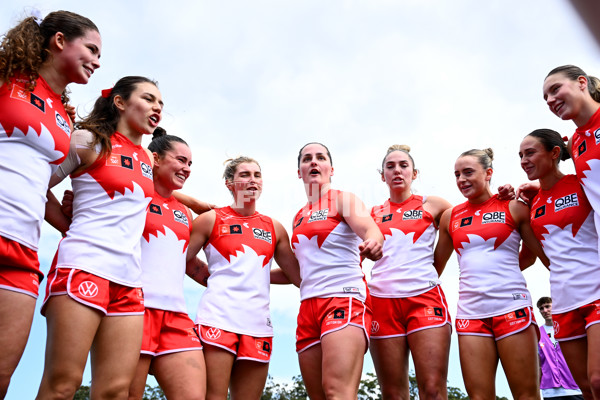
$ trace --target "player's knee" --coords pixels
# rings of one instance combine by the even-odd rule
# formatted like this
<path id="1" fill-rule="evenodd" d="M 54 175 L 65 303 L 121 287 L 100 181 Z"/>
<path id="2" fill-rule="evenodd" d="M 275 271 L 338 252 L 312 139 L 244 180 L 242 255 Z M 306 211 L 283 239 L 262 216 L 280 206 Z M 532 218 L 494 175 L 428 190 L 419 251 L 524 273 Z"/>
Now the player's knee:
<path id="1" fill-rule="evenodd" d="M 600 373 L 592 373 L 589 377 L 589 384 L 591 390 L 594 394 L 596 398 L 600 392 Z"/>
<path id="2" fill-rule="evenodd" d="M 441 400 L 447 397 L 445 386 L 440 386 L 438 379 L 430 379 L 425 381 L 422 388 L 419 388 L 419 398 L 425 400 Z"/>
<path id="3" fill-rule="evenodd" d="M 356 399 L 357 393 L 358 388 L 353 388 L 345 382 L 338 379 L 330 379 L 323 379 L 322 385 L 323 387 L 323 391 L 327 400 L 335 400 L 352 399 Z"/>
<path id="4" fill-rule="evenodd" d="M 92 387 L 92 390 L 94 394 L 94 397 L 105 399 L 119 399 L 126 398 L 129 393 L 130 382 L 128 380 L 120 378 L 122 379 L 114 379 L 109 382 L 98 384 Z"/>

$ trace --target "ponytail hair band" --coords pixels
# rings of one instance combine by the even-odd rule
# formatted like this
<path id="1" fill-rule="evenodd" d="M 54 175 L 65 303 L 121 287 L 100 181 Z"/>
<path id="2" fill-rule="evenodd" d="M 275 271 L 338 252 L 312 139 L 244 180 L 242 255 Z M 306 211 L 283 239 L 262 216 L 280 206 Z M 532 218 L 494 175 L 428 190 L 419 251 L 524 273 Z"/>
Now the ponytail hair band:
<path id="1" fill-rule="evenodd" d="M 110 87 L 112 88 L 104 89 L 101 92 L 101 96 L 104 98 L 109 98 L 112 92 L 112 89 L 114 88 Z"/>
<path id="2" fill-rule="evenodd" d="M 42 26 L 41 25 L 43 21 L 40 10 L 36 8 L 33 8 L 31 11 L 31 16 L 34 20 L 38 26 Z"/>
<path id="3" fill-rule="evenodd" d="M 564 142 L 568 142 L 569 140 L 568 136 L 563 136 L 562 139 Z"/>

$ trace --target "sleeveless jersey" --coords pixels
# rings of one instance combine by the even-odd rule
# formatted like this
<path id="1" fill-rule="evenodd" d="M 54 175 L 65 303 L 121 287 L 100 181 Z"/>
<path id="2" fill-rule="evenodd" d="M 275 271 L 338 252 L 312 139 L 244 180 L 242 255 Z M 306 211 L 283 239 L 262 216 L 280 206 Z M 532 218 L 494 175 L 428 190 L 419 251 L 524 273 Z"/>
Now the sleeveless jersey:
<path id="1" fill-rule="evenodd" d="M 449 228 L 454 248 L 457 253 L 460 271 L 458 308 L 456 319 L 478 319 L 501 315 L 522 308 L 532 305 L 526 282 L 519 267 L 518 256 L 521 239 L 509 210 L 509 201 L 499 201 L 496 195 L 483 203 L 479 204 L 464 203 L 453 208 Z"/>
<path id="2" fill-rule="evenodd" d="M 595 221 L 597 232 L 600 230 L 600 110 L 599 108 L 584 126 L 577 128 L 572 138 L 572 154 L 577 176 L 582 185 L 586 195 L 595 213 Z"/>
<path id="3" fill-rule="evenodd" d="M 437 232 L 432 215 L 423 209 L 424 197 L 412 194 L 408 199 L 401 203 L 395 203 L 388 200 L 383 205 L 372 208 L 371 214 L 382 233 L 385 239 L 383 246 L 383 257 L 374 263 L 369 284 L 369 290 L 374 296 L 399 298 L 415 296 L 424 293 L 439 284 L 438 274 L 433 266 L 433 248 Z"/>
<path id="4" fill-rule="evenodd" d="M 593 211 L 575 175 L 566 175 L 549 190 L 540 190 L 533 200 L 530 215 L 531 225 L 537 238 L 542 243 L 545 253 L 550 260 L 550 280 L 553 305 L 553 312 L 560 313 L 569 311 L 596 300 L 600 297 L 600 260 L 597 247 L 598 239 L 593 218 Z"/>
<path id="5" fill-rule="evenodd" d="M 189 242 L 191 226 L 187 209 L 172 196 L 166 199 L 155 193 L 147 210 L 146 222 L 141 243 L 142 282 L 143 286 L 145 306 L 149 308 L 153 308 L 177 312 L 187 313 L 187 309 L 184 294 L 184 280 L 186 269 L 186 255 Z"/>
<path id="6" fill-rule="evenodd" d="M 210 326 L 236 333 L 259 337 L 274 336 L 270 318 L 270 269 L 276 245 L 275 229 L 271 218 L 259 213 L 247 217 L 238 214 L 230 207 L 215 209 L 216 217 L 213 229 L 204 249 L 207 259 L 210 276 L 198 308 L 196 322 L 201 325 Z"/>
<path id="7" fill-rule="evenodd" d="M 154 192 L 151 162 L 143 147 L 136 145 L 116 131 L 111 137 L 112 153 L 105 157 L 99 157 L 90 168 L 77 176 L 71 175 L 74 195 L 73 208 L 73 220 L 65 238 L 60 242 L 57 254 L 57 268 L 76 268 L 99 276 L 122 285 L 133 287 L 141 287 L 141 246 L 140 241 L 144 228 L 147 207 Z"/>
<path id="8" fill-rule="evenodd" d="M 67 121 L 68 117 L 61 101 L 61 95 L 54 92 L 42 77 L 38 78 L 34 92 L 29 92 L 26 88 L 26 80 L 18 77 L 0 87 L 0 176 L 0 235 L 37 251 L 41 226 L 45 213 L 46 195 L 51 175 L 65 158 L 69 150 L 69 146 L 71 130 Z"/>
<path id="9" fill-rule="evenodd" d="M 334 190 L 330 190 L 315 203 L 309 203 L 296 214 L 293 225 L 292 246 L 299 263 L 302 281 L 300 288 L 301 300 L 316 297 L 355 297 L 364 302 L 367 297 L 367 287 L 361 265 L 358 247 L 361 240 L 344 221 L 337 209 L 337 197 L 341 192 Z"/>

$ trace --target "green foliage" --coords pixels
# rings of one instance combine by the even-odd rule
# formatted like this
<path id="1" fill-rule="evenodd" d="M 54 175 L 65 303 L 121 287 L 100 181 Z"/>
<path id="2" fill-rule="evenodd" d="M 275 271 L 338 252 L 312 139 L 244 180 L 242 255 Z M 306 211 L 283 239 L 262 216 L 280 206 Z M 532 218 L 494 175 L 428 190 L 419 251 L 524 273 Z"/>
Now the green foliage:
<path id="1" fill-rule="evenodd" d="M 145 391 L 144 393 L 143 400 L 166 400 L 166 397 L 163 392 L 160 386 L 152 387 L 150 385 L 146 385 Z M 73 400 L 90 400 L 90 386 L 82 385 L 76 392 L 74 396 Z"/>

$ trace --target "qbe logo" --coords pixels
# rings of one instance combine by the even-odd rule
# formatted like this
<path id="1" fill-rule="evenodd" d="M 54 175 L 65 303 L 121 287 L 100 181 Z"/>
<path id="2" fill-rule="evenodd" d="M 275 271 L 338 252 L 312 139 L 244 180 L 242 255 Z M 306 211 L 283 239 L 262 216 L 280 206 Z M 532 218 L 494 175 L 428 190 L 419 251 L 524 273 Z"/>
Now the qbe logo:
<path id="1" fill-rule="evenodd" d="M 505 212 L 501 212 L 498 211 L 494 212 L 484 213 L 482 217 L 482 224 L 493 223 L 505 223 Z"/>
<path id="2" fill-rule="evenodd" d="M 257 228 L 253 228 L 252 231 L 255 239 L 257 239 L 265 241 L 269 243 L 270 245 L 272 242 L 272 233 L 268 231 L 266 231 L 262 229 Z"/>
<path id="3" fill-rule="evenodd" d="M 415 220 L 422 219 L 422 215 L 423 211 L 421 210 L 408 210 L 403 212 L 403 220 Z"/>
<path id="4" fill-rule="evenodd" d="M 322 221 L 327 219 L 329 209 L 327 208 L 325 209 L 316 211 L 312 213 L 307 223 L 309 223 L 317 221 Z"/>
<path id="5" fill-rule="evenodd" d="M 153 179 L 153 175 L 152 168 L 151 166 L 143 162 L 140 162 L 141 170 L 144 177 L 151 179 Z"/>
<path id="6" fill-rule="evenodd" d="M 97 296 L 97 295 L 99 291 L 98 286 L 93 282 L 89 281 L 85 281 L 79 284 L 78 290 L 79 294 L 85 297 L 91 298 Z"/>
<path id="7" fill-rule="evenodd" d="M 559 198 L 554 201 L 554 204 L 555 212 L 557 212 L 570 207 L 574 207 L 579 206 L 577 193 L 573 193 L 560 198 Z"/>
<path id="8" fill-rule="evenodd" d="M 59 113 L 55 111 L 55 118 L 57 126 L 63 130 L 67 135 L 71 135 L 71 130 L 68 123 L 67 122 Z"/>
<path id="9" fill-rule="evenodd" d="M 183 212 L 179 210 L 173 210 L 174 220 L 187 226 L 189 226 L 188 218 L 187 217 L 184 212 Z"/>

